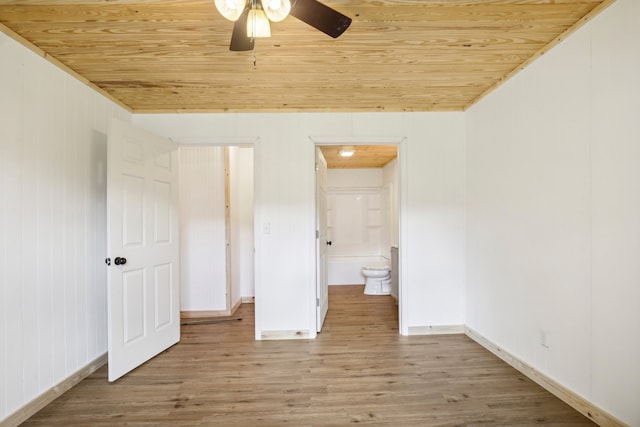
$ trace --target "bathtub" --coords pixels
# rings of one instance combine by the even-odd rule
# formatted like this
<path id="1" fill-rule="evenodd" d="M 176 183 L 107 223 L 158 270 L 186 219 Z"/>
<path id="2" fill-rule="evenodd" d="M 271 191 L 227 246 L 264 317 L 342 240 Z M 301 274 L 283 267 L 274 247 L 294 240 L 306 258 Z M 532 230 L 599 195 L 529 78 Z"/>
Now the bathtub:
<path id="1" fill-rule="evenodd" d="M 329 256 L 327 268 L 328 285 L 353 285 L 360 284 L 364 285 L 365 279 L 361 272 L 362 267 L 366 265 L 377 264 L 383 264 L 390 265 L 390 260 L 382 256 L 364 256 L 360 257 L 354 256 Z"/>

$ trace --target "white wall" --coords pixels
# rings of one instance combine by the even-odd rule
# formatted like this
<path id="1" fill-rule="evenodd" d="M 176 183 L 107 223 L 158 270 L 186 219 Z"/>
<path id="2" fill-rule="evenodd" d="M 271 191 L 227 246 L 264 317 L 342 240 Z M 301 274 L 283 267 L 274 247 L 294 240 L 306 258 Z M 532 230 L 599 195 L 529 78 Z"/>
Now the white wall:
<path id="1" fill-rule="evenodd" d="M 328 169 L 327 174 L 327 239 L 333 243 L 327 250 L 328 257 L 363 257 L 382 256 L 383 211 L 382 198 L 382 168 L 368 168 L 366 169 Z M 331 278 L 335 276 L 333 267 L 330 262 L 328 274 L 330 280 L 329 284 L 333 284 Z M 359 283 L 348 280 L 346 283 Z"/>
<path id="2" fill-rule="evenodd" d="M 129 114 L 0 32 L 0 344 L 0 421 L 105 353 L 107 344 L 106 329 L 106 172 L 107 123 L 110 116 L 130 121 Z"/>
<path id="3" fill-rule="evenodd" d="M 426 113 L 405 115 L 405 122 L 408 144 L 400 150 L 401 159 L 406 159 L 405 163 L 400 163 L 401 202 L 400 229 L 400 292 L 401 304 L 407 304 L 406 311 L 408 317 L 404 323 L 409 327 L 415 327 L 464 324 L 465 238 L 465 117 L 463 113 Z"/>
<path id="4" fill-rule="evenodd" d="M 640 285 L 640 119 L 640 56 L 636 41 L 640 38 L 640 1 L 618 0 L 603 13 L 470 110 L 467 115 L 467 300 L 466 323 L 473 329 L 567 387 L 631 425 L 640 425 Z M 548 349 L 540 344 L 541 334 L 547 334 Z"/>
<path id="5" fill-rule="evenodd" d="M 180 179 L 180 255 L 181 311 L 223 311 L 227 308 L 225 209 L 225 156 L 223 147 L 205 146 L 179 147 Z"/>
<path id="6" fill-rule="evenodd" d="M 310 137 L 324 136 L 359 138 L 406 137 L 406 142 L 401 145 L 406 161 L 400 163 L 401 211 L 401 267 L 402 297 L 407 309 L 401 309 L 401 332 L 407 335 L 409 326 L 460 325 L 464 323 L 465 222 L 464 207 L 464 113 L 273 113 L 269 114 L 191 114 L 135 115 L 134 122 L 142 127 L 177 140 L 192 138 L 226 140 L 259 138 L 255 144 L 256 304 L 256 335 L 259 339 L 265 331 L 301 331 L 315 337 L 315 270 L 314 145 Z"/>
<path id="7" fill-rule="evenodd" d="M 315 150 L 308 136 L 360 137 L 405 136 L 400 163 L 402 302 L 401 332 L 406 334 L 411 326 L 458 324 L 465 323 L 501 346 L 633 426 L 640 425 L 640 374 L 639 295 L 640 215 L 640 130 L 638 30 L 640 3 L 633 0 L 618 0 L 597 18 L 465 114 L 452 113 L 220 114 L 136 115 L 133 121 L 164 136 L 203 138 L 261 138 L 256 144 L 256 335 L 273 330 L 307 331 L 315 336 L 313 164 Z M 104 269 L 104 171 L 107 118 L 114 116 L 130 121 L 130 115 L 0 33 L 0 310 L 0 379 L 0 420 L 103 353 L 106 349 Z M 549 349 L 539 346 L 541 332 L 548 335 Z M 465 173 L 468 194 L 465 219 Z M 465 169 L 465 118 L 467 146 Z"/>
<path id="8" fill-rule="evenodd" d="M 383 183 L 383 177 L 382 168 L 364 168 L 362 169 L 328 169 L 327 176 L 327 185 L 329 190 L 333 190 L 361 188 L 371 188 L 378 189 L 382 187 Z"/>

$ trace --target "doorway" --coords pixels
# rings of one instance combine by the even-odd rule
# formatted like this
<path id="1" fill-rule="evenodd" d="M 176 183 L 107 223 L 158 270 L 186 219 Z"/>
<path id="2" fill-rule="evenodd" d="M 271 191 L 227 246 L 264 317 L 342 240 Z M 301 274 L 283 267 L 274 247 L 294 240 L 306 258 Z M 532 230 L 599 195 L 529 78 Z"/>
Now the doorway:
<path id="1" fill-rule="evenodd" d="M 253 180 L 253 146 L 221 145 L 181 145 L 179 149 L 180 173 L 180 214 L 181 282 L 181 318 L 193 318 L 231 316 L 242 302 L 253 302 L 254 290 L 254 279 Z"/>
<path id="2" fill-rule="evenodd" d="M 385 143 L 353 140 L 327 143 L 314 141 L 327 163 L 326 202 L 326 211 L 322 213 L 322 204 L 317 202 L 318 215 L 326 215 L 327 266 L 323 266 L 321 251 L 317 251 L 317 270 L 327 269 L 326 279 L 329 286 L 352 285 L 364 285 L 365 279 L 361 272 L 363 266 L 374 264 L 392 267 L 388 292 L 397 301 L 400 321 L 402 312 L 398 250 L 400 242 L 400 147 L 403 137 Z M 322 285 L 319 281 L 315 287 L 320 290 Z M 316 189 L 318 199 L 320 185 Z M 381 295 L 372 298 L 385 298 Z"/>

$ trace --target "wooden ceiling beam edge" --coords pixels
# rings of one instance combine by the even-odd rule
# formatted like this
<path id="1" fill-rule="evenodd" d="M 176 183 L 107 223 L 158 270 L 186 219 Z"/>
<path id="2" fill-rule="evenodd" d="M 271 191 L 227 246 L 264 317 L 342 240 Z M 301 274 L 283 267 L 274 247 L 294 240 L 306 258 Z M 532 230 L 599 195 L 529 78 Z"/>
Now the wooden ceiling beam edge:
<path id="1" fill-rule="evenodd" d="M 89 80 L 48 53 L 35 45 L 17 33 L 12 30 L 2 23 L 0 23 L 0 31 L 13 39 L 39 56 L 43 58 L 52 64 L 75 78 L 79 81 L 107 98 L 130 113 L 133 113 L 132 108 L 113 96 L 108 92 L 94 84 Z"/>
<path id="2" fill-rule="evenodd" d="M 388 107 L 360 107 L 347 109 L 338 107 L 321 107 L 312 109 L 300 107 L 264 107 L 252 109 L 234 108 L 189 108 L 173 109 L 141 108 L 135 109 L 130 112 L 133 114 L 174 114 L 203 113 L 372 113 L 376 112 L 399 113 L 414 113 L 435 112 L 459 112 L 463 111 L 463 107 L 443 107 L 439 104 L 431 108 L 427 107 Z"/>
<path id="3" fill-rule="evenodd" d="M 471 107 L 484 98 L 503 84 L 510 79 L 564 40 L 570 35 L 576 31 L 605 9 L 615 2 L 617 0 L 604 0 L 603 2 L 595 6 L 590 12 L 580 19 L 543 47 L 533 55 L 515 68 L 490 87 L 480 95 L 467 104 L 462 111 L 466 111 Z"/>

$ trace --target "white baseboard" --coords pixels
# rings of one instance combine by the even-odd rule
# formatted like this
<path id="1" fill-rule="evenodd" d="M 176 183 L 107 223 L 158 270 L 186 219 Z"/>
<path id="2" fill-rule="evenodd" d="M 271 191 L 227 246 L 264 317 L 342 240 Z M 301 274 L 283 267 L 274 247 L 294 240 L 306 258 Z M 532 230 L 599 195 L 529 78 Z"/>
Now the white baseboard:
<path id="1" fill-rule="evenodd" d="M 261 340 L 285 340 L 306 339 L 310 339 L 310 332 L 307 330 L 300 331 L 294 330 L 289 331 L 286 330 L 282 331 L 261 331 Z"/>
<path id="2" fill-rule="evenodd" d="M 480 334 L 470 328 L 465 326 L 464 333 L 469 337 L 536 383 L 594 422 L 600 426 L 617 427 L 628 427 L 628 425 L 595 405 L 586 399 L 567 388 L 557 382 L 498 346 Z"/>
<path id="3" fill-rule="evenodd" d="M 188 311 L 180 311 L 180 319 L 194 319 L 203 318 L 222 317 L 229 316 L 232 314 L 230 310 L 192 310 Z"/>
<path id="4" fill-rule="evenodd" d="M 233 315 L 240 306 L 242 304 L 242 300 L 240 299 L 238 299 L 232 306 L 230 311 L 230 315 Z"/>
<path id="5" fill-rule="evenodd" d="M 71 388 L 79 383 L 88 376 L 107 363 L 107 353 L 105 353 L 78 370 L 56 385 L 47 390 L 23 406 L 3 420 L 0 420 L 0 425 L 8 427 L 18 426 L 32 416 L 59 397 Z"/>
<path id="6" fill-rule="evenodd" d="M 464 325 L 433 325 L 429 326 L 408 326 L 408 335 L 430 335 L 453 334 L 462 334 L 466 331 Z"/>
<path id="7" fill-rule="evenodd" d="M 252 304 L 255 303 L 255 297 L 253 296 L 244 296 L 246 297 L 241 297 L 241 301 L 244 305 L 244 303 L 248 303 Z"/>

